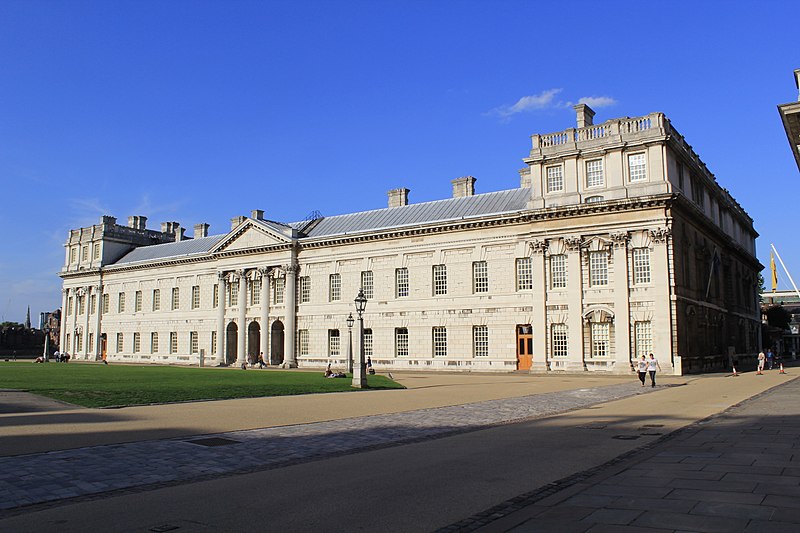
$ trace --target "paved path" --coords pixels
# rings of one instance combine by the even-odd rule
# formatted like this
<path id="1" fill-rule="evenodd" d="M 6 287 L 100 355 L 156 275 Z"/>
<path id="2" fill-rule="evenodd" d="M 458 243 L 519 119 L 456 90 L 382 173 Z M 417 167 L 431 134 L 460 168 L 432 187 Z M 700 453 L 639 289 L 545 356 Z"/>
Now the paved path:
<path id="1" fill-rule="evenodd" d="M 521 496 L 448 527 L 441 531 L 479 531 L 484 533 L 571 532 L 671 532 L 686 531 L 709 532 L 800 532 L 800 380 L 794 380 L 731 409 L 718 416 L 702 422 L 622 459 Z"/>
<path id="2" fill-rule="evenodd" d="M 0 458 L 0 511 L 30 505 L 139 487 L 189 482 L 209 477 L 249 472 L 370 449 L 403 444 L 468 431 L 474 431 L 499 424 L 551 415 L 649 392 L 650 387 L 640 388 L 630 383 L 603 387 L 587 388 L 453 406 L 298 425 L 194 436 L 188 438 L 157 440 L 99 446 Z"/>

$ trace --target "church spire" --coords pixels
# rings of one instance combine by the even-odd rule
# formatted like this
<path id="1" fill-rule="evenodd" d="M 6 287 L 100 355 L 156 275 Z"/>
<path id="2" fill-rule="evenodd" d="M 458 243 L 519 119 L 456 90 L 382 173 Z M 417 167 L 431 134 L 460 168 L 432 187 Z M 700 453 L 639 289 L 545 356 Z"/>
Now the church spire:
<path id="1" fill-rule="evenodd" d="M 25 326 L 26 329 L 30 329 L 31 328 L 30 311 L 30 306 L 28 305 L 27 309 L 27 313 L 26 317 Z"/>

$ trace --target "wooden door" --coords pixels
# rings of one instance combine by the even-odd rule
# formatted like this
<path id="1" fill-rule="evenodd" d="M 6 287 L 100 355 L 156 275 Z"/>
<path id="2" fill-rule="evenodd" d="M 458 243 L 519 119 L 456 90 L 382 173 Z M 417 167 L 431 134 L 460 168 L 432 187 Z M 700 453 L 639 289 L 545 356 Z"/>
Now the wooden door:
<path id="1" fill-rule="evenodd" d="M 530 324 L 525 325 L 517 325 L 517 370 L 529 370 L 532 364 L 533 350 L 533 339 L 532 328 Z"/>

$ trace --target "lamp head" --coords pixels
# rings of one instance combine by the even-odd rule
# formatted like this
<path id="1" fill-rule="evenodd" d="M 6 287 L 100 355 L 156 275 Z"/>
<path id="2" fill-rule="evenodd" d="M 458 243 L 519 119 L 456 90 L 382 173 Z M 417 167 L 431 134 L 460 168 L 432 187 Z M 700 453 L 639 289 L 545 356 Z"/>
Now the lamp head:
<path id="1" fill-rule="evenodd" d="M 348 328 L 352 328 L 352 327 L 354 323 L 354 319 L 352 313 L 350 313 L 346 320 L 346 321 Z"/>
<path id="2" fill-rule="evenodd" d="M 366 305 L 367 300 L 363 293 L 363 289 L 360 288 L 357 296 L 354 301 L 355 301 L 356 312 L 360 315 L 364 312 Z"/>

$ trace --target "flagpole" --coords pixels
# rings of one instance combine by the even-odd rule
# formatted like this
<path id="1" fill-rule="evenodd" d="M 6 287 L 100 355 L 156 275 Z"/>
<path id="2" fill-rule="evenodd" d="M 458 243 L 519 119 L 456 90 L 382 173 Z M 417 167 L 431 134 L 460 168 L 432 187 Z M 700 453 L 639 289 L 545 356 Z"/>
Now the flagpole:
<path id="1" fill-rule="evenodd" d="M 772 249 L 777 257 L 780 263 L 787 275 L 799 299 L 800 297 L 800 292 L 797 287 L 788 270 L 782 260 L 774 245 L 775 244 L 771 244 Z"/>

